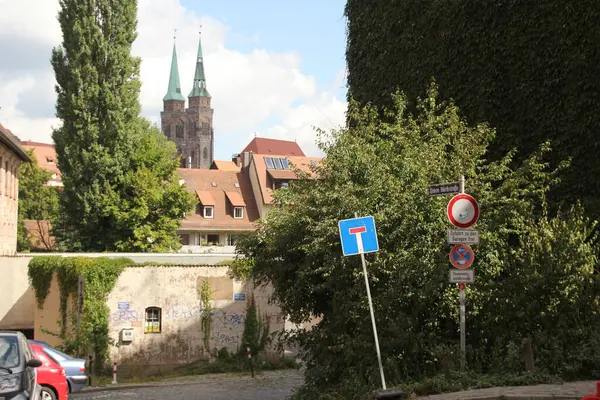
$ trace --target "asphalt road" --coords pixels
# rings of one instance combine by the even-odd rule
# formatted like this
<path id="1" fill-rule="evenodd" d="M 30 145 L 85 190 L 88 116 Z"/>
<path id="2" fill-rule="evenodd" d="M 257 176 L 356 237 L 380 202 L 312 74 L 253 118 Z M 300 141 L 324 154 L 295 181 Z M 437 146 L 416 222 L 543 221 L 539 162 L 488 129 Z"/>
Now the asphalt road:
<path id="1" fill-rule="evenodd" d="M 265 374 L 254 379 L 247 377 L 229 377 L 196 381 L 192 382 L 170 384 L 166 383 L 153 387 L 125 388 L 118 390 L 109 390 L 85 392 L 70 395 L 70 399 L 77 400 L 81 399 L 92 400 L 130 399 L 159 400 L 167 399 L 174 400 L 192 399 L 207 400 L 286 400 L 295 388 L 302 384 L 302 375 L 296 371 L 279 371 Z"/>

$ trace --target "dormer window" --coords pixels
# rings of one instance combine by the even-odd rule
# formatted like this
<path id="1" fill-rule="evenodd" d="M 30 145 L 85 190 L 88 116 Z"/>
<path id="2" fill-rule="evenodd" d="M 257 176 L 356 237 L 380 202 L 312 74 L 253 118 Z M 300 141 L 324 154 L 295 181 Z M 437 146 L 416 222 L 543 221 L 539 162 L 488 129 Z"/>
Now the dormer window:
<path id="1" fill-rule="evenodd" d="M 244 217 L 244 207 L 239 206 L 235 206 L 237 207 L 234 207 L 234 218 L 237 219 L 243 219 Z"/>
<path id="2" fill-rule="evenodd" d="M 55 164 L 55 159 L 52 157 L 48 157 L 47 155 L 46 159 L 47 163 L 53 165 Z"/>
<path id="3" fill-rule="evenodd" d="M 264 157 L 265 163 L 268 169 L 273 169 L 274 167 L 273 163 L 273 159 L 270 157 Z"/>
<path id="4" fill-rule="evenodd" d="M 272 157 L 264 157 L 265 164 L 267 168 L 267 169 L 274 170 L 285 170 L 289 169 L 289 162 L 286 158 Z"/>
<path id="5" fill-rule="evenodd" d="M 204 218 L 208 218 L 210 219 L 214 218 L 214 206 L 204 206 Z"/>
<path id="6" fill-rule="evenodd" d="M 274 158 L 273 160 L 275 167 L 275 169 L 282 169 L 282 163 L 280 158 Z"/>

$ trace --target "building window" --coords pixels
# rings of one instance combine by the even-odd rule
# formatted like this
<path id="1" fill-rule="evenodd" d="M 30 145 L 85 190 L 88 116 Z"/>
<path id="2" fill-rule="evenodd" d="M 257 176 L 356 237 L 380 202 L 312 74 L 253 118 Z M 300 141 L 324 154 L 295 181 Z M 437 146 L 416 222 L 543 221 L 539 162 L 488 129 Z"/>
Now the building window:
<path id="1" fill-rule="evenodd" d="M 275 181 L 274 185 L 274 189 L 276 190 L 281 188 L 284 187 L 286 188 L 289 187 L 289 182 L 285 181 L 283 181 L 277 180 L 279 181 Z"/>
<path id="2" fill-rule="evenodd" d="M 220 241 L 219 235 L 217 234 L 207 234 L 206 237 L 206 241 L 208 245 L 218 245 Z"/>
<path id="3" fill-rule="evenodd" d="M 190 235 L 188 234 L 179 234 L 180 242 L 182 245 L 189 245 L 190 239 Z"/>
<path id="4" fill-rule="evenodd" d="M 144 333 L 161 333 L 161 309 L 157 307 L 148 307 L 145 311 L 145 322 Z"/>
<path id="5" fill-rule="evenodd" d="M 203 160 L 207 160 L 208 158 L 208 150 L 206 146 L 203 151 Z"/>
<path id="6" fill-rule="evenodd" d="M 176 128 L 176 138 L 181 139 L 185 138 L 184 137 L 184 126 L 182 122 L 181 121 L 177 123 Z"/>
<path id="7" fill-rule="evenodd" d="M 214 218 L 214 206 L 204 206 L 204 218 Z"/>
<path id="8" fill-rule="evenodd" d="M 244 215 L 244 207 L 237 206 L 235 207 L 234 208 L 234 218 L 237 219 L 243 219 Z"/>
<path id="9" fill-rule="evenodd" d="M 227 245 L 230 246 L 234 246 L 240 237 L 242 235 L 236 234 L 228 234 L 227 237 Z"/>
<path id="10" fill-rule="evenodd" d="M 171 125 L 169 124 L 164 126 L 164 133 L 166 137 L 170 139 L 171 137 Z"/>
<path id="11" fill-rule="evenodd" d="M 265 163 L 268 169 L 274 169 L 273 161 L 271 157 L 264 157 Z"/>
<path id="12" fill-rule="evenodd" d="M 203 207 L 202 204 L 198 203 L 196 205 L 196 214 L 198 215 L 202 215 L 203 211 Z"/>

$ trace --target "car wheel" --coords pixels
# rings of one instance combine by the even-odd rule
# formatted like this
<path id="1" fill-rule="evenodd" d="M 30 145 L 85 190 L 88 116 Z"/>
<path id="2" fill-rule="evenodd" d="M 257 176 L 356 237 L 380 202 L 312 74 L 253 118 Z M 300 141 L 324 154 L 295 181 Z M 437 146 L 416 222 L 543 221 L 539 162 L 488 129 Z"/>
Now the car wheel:
<path id="1" fill-rule="evenodd" d="M 46 387 L 42 387 L 40 398 L 42 400 L 57 400 L 57 398 L 54 392 L 51 388 Z"/>

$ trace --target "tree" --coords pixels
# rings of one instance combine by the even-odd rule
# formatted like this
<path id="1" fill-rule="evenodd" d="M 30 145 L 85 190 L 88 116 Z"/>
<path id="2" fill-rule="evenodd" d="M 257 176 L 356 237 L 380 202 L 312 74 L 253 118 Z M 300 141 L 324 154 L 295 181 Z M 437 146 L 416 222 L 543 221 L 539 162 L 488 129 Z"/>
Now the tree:
<path id="1" fill-rule="evenodd" d="M 39 241 L 44 250 L 54 250 L 54 244 L 47 239 L 50 237 L 49 226 L 49 222 L 54 221 L 58 215 L 58 188 L 45 185 L 51 179 L 51 173 L 40 167 L 32 150 L 27 151 L 32 161 L 28 163 L 23 163 L 19 168 L 19 194 L 18 251 L 31 250 L 30 234 L 25 227 L 24 220 L 35 220 L 39 234 Z"/>
<path id="2" fill-rule="evenodd" d="M 596 193 L 600 185 L 600 160 L 596 155 L 597 133 L 600 129 L 600 84 L 597 77 L 600 73 L 600 54 L 597 50 L 596 21 L 600 19 L 600 3 L 595 1 L 563 0 L 520 1 L 460 0 L 443 1 L 435 0 L 369 1 L 347 0 L 345 13 L 348 18 L 347 58 L 349 94 L 363 105 L 389 106 L 392 102 L 391 94 L 397 89 L 402 90 L 413 104 L 422 89 L 433 76 L 439 84 L 442 99 L 454 99 L 469 123 L 487 122 L 497 129 L 497 140 L 489 146 L 490 156 L 498 160 L 514 147 L 520 150 L 515 159 L 520 162 L 530 156 L 543 143 L 550 140 L 554 150 L 553 160 L 557 163 L 572 157 L 573 167 L 565 171 L 561 184 L 554 189 L 552 204 L 571 204 L 581 199 L 593 218 L 600 218 L 600 201 Z"/>
<path id="3" fill-rule="evenodd" d="M 57 238 L 72 250 L 95 251 L 161 251 L 179 247 L 175 232 L 178 222 L 193 205 L 191 197 L 183 186 L 178 185 L 176 150 L 157 130 L 140 117 L 139 91 L 140 87 L 139 72 L 140 60 L 131 55 L 131 46 L 136 37 L 137 0 L 62 0 L 58 18 L 63 34 L 63 44 L 53 50 L 52 61 L 57 83 L 57 115 L 62 121 L 62 126 L 54 130 L 53 137 L 56 147 L 58 164 L 65 185 L 60 200 L 61 220 L 57 230 Z"/>
<path id="4" fill-rule="evenodd" d="M 373 338 L 359 257 L 342 257 L 337 222 L 357 214 L 375 216 L 381 251 L 366 256 L 384 366 L 389 383 L 423 379 L 445 371 L 458 369 L 458 291 L 456 285 L 448 285 L 448 257 L 446 204 L 449 198 L 427 196 L 427 185 L 455 181 L 463 173 L 467 179 L 467 191 L 478 199 L 482 212 L 477 228 L 481 235 L 481 244 L 475 247 L 476 282 L 467 290 L 469 335 L 468 365 L 475 371 L 516 372 L 525 368 L 512 351 L 525 336 L 533 337 L 537 367 L 561 374 L 568 370 L 583 375 L 591 360 L 600 361 L 600 351 L 593 350 L 583 357 L 580 345 L 598 340 L 599 308 L 588 303 L 599 294 L 599 281 L 594 272 L 597 251 L 588 232 L 595 226 L 581 216 L 581 209 L 566 210 L 563 219 L 548 218 L 546 196 L 561 170 L 551 169 L 546 161 L 550 148 L 543 146 L 517 168 L 511 168 L 513 152 L 499 161 L 489 162 L 484 159 L 495 132 L 484 124 L 469 126 L 452 103 L 441 102 L 434 84 L 412 113 L 405 95 L 397 94 L 382 119 L 374 107 L 361 108 L 352 101 L 348 115 L 355 123 L 353 127 L 322 136 L 323 164 L 313 170 L 319 179 L 299 181 L 275 195 L 277 206 L 264 217 L 256 231 L 238 242 L 238 253 L 252 261 L 252 276 L 258 284 L 273 284 L 273 297 L 293 324 L 321 318 L 311 330 L 299 330 L 294 336 L 301 347 L 306 364 L 306 385 L 298 394 L 299 398 L 318 399 L 330 390 L 347 399 L 357 399 L 379 383 Z M 560 325 L 561 335 L 553 324 L 562 315 L 578 314 Z M 573 342 L 567 337 L 575 333 L 580 341 Z M 585 308 L 585 324 L 578 311 Z"/>

